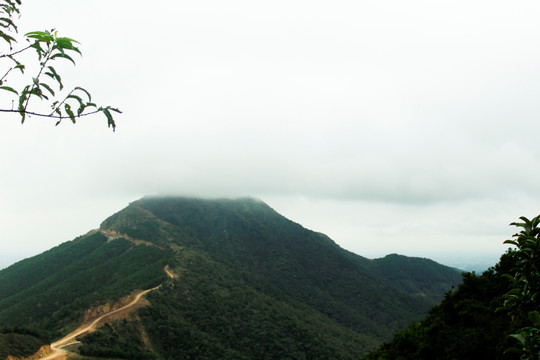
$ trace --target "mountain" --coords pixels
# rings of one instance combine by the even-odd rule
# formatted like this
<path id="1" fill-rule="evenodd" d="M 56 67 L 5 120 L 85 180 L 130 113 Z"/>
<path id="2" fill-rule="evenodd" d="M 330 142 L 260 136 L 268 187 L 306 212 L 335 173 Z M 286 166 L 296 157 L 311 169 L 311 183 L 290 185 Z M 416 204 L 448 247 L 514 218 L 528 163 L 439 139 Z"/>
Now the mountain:
<path id="1" fill-rule="evenodd" d="M 99 229 L 0 271 L 0 326 L 8 336 L 27 328 L 25 336 L 58 338 L 110 308 L 119 307 L 122 299 L 138 290 L 160 287 L 146 295 L 147 305 L 81 338 L 80 352 L 87 355 L 132 359 L 222 358 L 241 359 L 291 358 L 328 359 L 350 359 L 359 357 L 391 337 L 393 332 L 423 317 L 430 308 L 441 300 L 448 289 L 461 281 L 461 275 L 455 270 L 426 259 L 390 255 L 382 259 L 371 260 L 344 250 L 323 234 L 311 231 L 284 217 L 259 200 L 251 198 L 215 200 L 171 197 L 146 197 L 133 203 L 104 221 Z"/>
<path id="2" fill-rule="evenodd" d="M 432 303 L 437 303 L 443 299 L 441 295 L 448 291 L 452 285 L 456 284 L 455 271 L 448 271 L 448 268 L 441 265 L 432 260 L 424 258 L 413 258 L 391 253 L 383 258 L 373 260 L 376 266 L 374 270 L 389 283 L 398 288 L 408 293 L 426 297 Z"/>

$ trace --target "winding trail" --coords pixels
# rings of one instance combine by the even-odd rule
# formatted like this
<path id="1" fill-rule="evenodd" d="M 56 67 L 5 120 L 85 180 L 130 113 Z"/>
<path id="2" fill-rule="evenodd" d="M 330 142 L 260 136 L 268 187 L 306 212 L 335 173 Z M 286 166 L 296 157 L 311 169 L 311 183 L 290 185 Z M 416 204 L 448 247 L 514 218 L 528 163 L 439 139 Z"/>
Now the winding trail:
<path id="1" fill-rule="evenodd" d="M 63 347 L 73 344 L 78 343 L 75 338 L 85 333 L 95 330 L 99 322 L 104 319 L 122 311 L 128 310 L 133 307 L 135 307 L 141 298 L 148 293 L 161 287 L 161 285 L 156 286 L 156 287 L 139 292 L 131 302 L 122 307 L 104 314 L 97 318 L 88 325 L 83 324 L 78 328 L 61 339 L 55 342 L 50 345 L 51 353 L 39 360 L 64 360 L 67 358 L 66 351 L 62 350 Z M 171 279 L 177 276 L 171 271 L 167 265 L 164 270 Z"/>

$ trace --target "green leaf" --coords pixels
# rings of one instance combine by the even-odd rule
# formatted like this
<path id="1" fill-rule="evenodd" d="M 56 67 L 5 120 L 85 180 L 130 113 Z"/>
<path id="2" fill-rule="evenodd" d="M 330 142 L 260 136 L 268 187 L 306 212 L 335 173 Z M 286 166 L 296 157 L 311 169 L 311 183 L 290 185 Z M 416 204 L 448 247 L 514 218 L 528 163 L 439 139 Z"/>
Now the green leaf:
<path id="1" fill-rule="evenodd" d="M 530 320 L 535 326 L 540 326 L 540 313 L 537 311 L 533 311 L 528 314 L 529 321 Z"/>
<path id="2" fill-rule="evenodd" d="M 62 119 L 62 113 L 60 109 L 58 108 L 56 108 L 55 112 L 58 114 L 59 118 L 55 125 L 56 126 L 57 126 L 61 123 Z"/>
<path id="3" fill-rule="evenodd" d="M 55 96 L 55 93 L 49 85 L 45 83 L 40 83 L 40 85 L 44 87 L 52 96 Z"/>
<path id="4" fill-rule="evenodd" d="M 108 106 L 107 108 L 103 108 L 103 112 L 107 118 L 108 122 L 108 127 L 112 127 L 114 133 L 116 126 L 114 120 L 110 112 Z"/>
<path id="5" fill-rule="evenodd" d="M 76 122 L 75 115 L 72 110 L 70 105 L 69 104 L 65 104 L 64 107 L 65 110 L 68 115 L 73 123 L 75 124 Z"/>
<path id="6" fill-rule="evenodd" d="M 84 101 L 80 97 L 76 95 L 71 94 L 67 96 L 66 99 L 74 99 L 78 101 L 79 105 L 79 107 L 77 111 L 78 116 L 80 116 L 84 110 L 85 106 L 85 105 Z"/>
<path id="7" fill-rule="evenodd" d="M 19 113 L 21 116 L 21 123 L 24 123 L 26 115 L 24 104 L 27 99 L 28 92 L 29 88 L 29 86 L 26 86 L 23 90 L 19 96 L 19 102 L 18 107 Z"/>
<path id="8" fill-rule="evenodd" d="M 524 227 L 527 225 L 524 223 L 513 222 L 509 224 L 512 226 L 520 227 Z"/>
<path id="9" fill-rule="evenodd" d="M 525 343 L 525 339 L 523 335 L 521 334 L 513 334 L 509 335 L 509 336 L 519 341 L 520 343 L 520 344 L 524 345 Z"/>
<path id="10" fill-rule="evenodd" d="M 17 96 L 18 94 L 18 92 L 12 88 L 7 86 L 0 86 L 0 89 L 12 92 L 16 94 Z"/>
<path id="11" fill-rule="evenodd" d="M 503 273 L 501 276 L 504 278 L 509 279 L 507 280 L 513 281 L 514 279 L 515 278 L 511 275 L 506 273 Z"/>
<path id="12" fill-rule="evenodd" d="M 74 99 L 78 101 L 81 106 L 82 104 L 83 106 L 84 102 L 81 97 L 80 97 L 76 95 L 71 94 L 67 96 L 66 99 Z"/>
<path id="13" fill-rule="evenodd" d="M 37 86 L 33 88 L 32 88 L 29 93 L 37 96 L 41 99 L 46 98 L 44 99 L 48 99 L 43 93 L 40 88 L 41 87 Z"/>
<path id="14" fill-rule="evenodd" d="M 519 244 L 514 240 L 507 240 L 502 243 L 504 244 L 508 244 L 506 243 L 511 244 L 517 246 L 519 246 Z"/>
<path id="15" fill-rule="evenodd" d="M 77 113 L 78 116 L 81 116 L 84 111 L 86 107 L 85 105 L 81 104 L 82 105 L 78 108 Z"/>
<path id="16" fill-rule="evenodd" d="M 508 292 L 507 292 L 505 296 L 517 295 L 520 294 L 521 290 L 518 288 L 513 288 Z"/>
<path id="17" fill-rule="evenodd" d="M 87 95 L 89 103 L 91 100 L 91 94 L 85 89 L 81 87 L 75 87 L 74 91 L 75 90 L 79 90 L 83 92 Z"/>
<path id="18" fill-rule="evenodd" d="M 64 39 L 71 42 L 71 43 L 75 43 L 80 44 L 77 40 L 70 38 L 64 37 L 59 38 L 57 39 Z"/>
<path id="19" fill-rule="evenodd" d="M 63 86 L 62 81 L 60 76 L 52 66 L 49 66 L 47 67 L 49 71 L 45 72 L 45 76 L 46 75 L 52 78 L 58 82 L 60 90 L 64 89 L 63 88 Z"/>
<path id="20" fill-rule="evenodd" d="M 75 43 L 73 42 L 78 43 L 76 40 L 65 37 L 60 37 L 56 39 L 56 43 L 55 47 L 63 52 L 64 51 L 61 50 L 66 49 L 78 52 L 80 54 L 81 54 L 80 50 L 72 44 Z"/>
<path id="21" fill-rule="evenodd" d="M 527 245 L 531 247 L 537 246 L 535 245 L 537 244 L 536 239 L 532 238 L 528 238 L 526 239 L 525 240 L 525 245 Z"/>
<path id="22" fill-rule="evenodd" d="M 68 55 L 64 53 L 57 53 L 53 55 L 52 54 L 51 59 L 62 58 L 66 59 L 70 61 L 75 65 L 76 64 L 74 60 Z"/>
<path id="23" fill-rule="evenodd" d="M 25 36 L 29 36 L 33 37 L 40 36 L 40 37 L 51 36 L 49 32 L 37 31 L 33 31 L 25 34 Z"/>
<path id="24" fill-rule="evenodd" d="M 23 75 L 24 73 L 25 65 L 24 65 L 21 63 L 15 58 L 11 55 L 6 56 L 15 63 L 14 69 L 18 69 L 20 70 Z"/>
<path id="25" fill-rule="evenodd" d="M 2 26 L 6 28 L 13 27 L 16 32 L 17 28 L 11 19 L 3 17 L 0 17 L 0 26 Z M 1 23 L 5 23 L 5 25 L 3 24 Z"/>
<path id="26" fill-rule="evenodd" d="M 523 350 L 521 349 L 519 349 L 515 347 L 513 347 L 506 349 L 504 352 L 504 354 L 510 353 L 510 354 L 514 353 L 515 354 L 523 354 Z"/>
<path id="27" fill-rule="evenodd" d="M 40 61 L 41 59 L 45 53 L 45 52 L 41 47 L 39 43 L 37 41 L 30 46 L 35 49 L 38 54 Z"/>
<path id="28" fill-rule="evenodd" d="M 0 31 L 0 37 L 5 41 L 11 45 L 11 42 L 16 42 L 16 40 L 11 36 L 7 34 L 2 31 Z"/>
<path id="29" fill-rule="evenodd" d="M 37 31 L 33 31 L 33 32 L 26 33 L 25 36 L 29 38 L 35 39 L 41 42 L 50 43 L 54 39 L 52 35 L 50 33 L 46 32 Z"/>

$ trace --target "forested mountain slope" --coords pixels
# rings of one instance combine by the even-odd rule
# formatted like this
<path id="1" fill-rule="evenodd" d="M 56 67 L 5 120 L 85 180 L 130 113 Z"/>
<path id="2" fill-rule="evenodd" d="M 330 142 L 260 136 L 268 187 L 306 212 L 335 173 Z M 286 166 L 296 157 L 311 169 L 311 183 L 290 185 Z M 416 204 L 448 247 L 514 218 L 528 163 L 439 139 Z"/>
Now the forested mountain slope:
<path id="1" fill-rule="evenodd" d="M 480 276 L 473 273 L 468 273 L 464 275 L 463 283 L 454 291 L 447 294 L 441 303 L 430 310 L 428 316 L 424 319 L 395 334 L 392 340 L 370 354 L 366 359 L 372 360 L 427 359 L 464 359 L 520 359 L 518 355 L 510 353 L 504 354 L 505 350 L 512 346 L 509 336 L 516 327 L 506 312 L 501 310 L 503 306 L 504 296 L 510 289 L 510 282 L 503 275 L 509 271 L 508 257 L 504 256 L 497 266 L 486 271 Z"/>
<path id="2" fill-rule="evenodd" d="M 33 326 L 46 330 L 52 336 L 57 336 L 79 324 L 86 309 L 121 297 L 138 288 L 148 288 L 160 283 L 166 278 L 163 268 L 172 251 L 144 245 L 135 246 L 129 241 L 122 239 L 110 241 L 100 231 L 58 246 L 42 254 L 20 262 L 0 272 L 0 325 L 15 326 Z"/>
<path id="3" fill-rule="evenodd" d="M 510 223 L 521 230 L 503 243 L 514 245 L 500 259 L 499 263 L 482 274 L 468 273 L 463 274 L 463 282 L 456 288 L 446 294 L 442 302 L 430 310 L 428 315 L 424 320 L 414 323 L 405 329 L 396 333 L 391 340 L 367 356 L 365 360 L 397 360 L 406 359 L 429 360 L 433 359 L 446 360 L 490 359 L 497 360 L 540 360 L 540 215 L 530 220 L 525 217 L 520 217 L 521 221 Z"/>
<path id="4" fill-rule="evenodd" d="M 278 214 L 263 202 L 252 198 L 211 200 L 184 198 L 143 198 L 105 220 L 100 229 L 0 271 L 0 327 L 31 327 L 55 338 L 80 324 L 88 308 L 116 300 L 138 289 L 146 289 L 163 282 L 163 287 L 147 295 L 150 303 L 128 319 L 114 323 L 83 339 L 82 353 L 121 358 L 148 357 L 149 352 L 157 358 L 235 358 L 258 359 L 288 356 L 292 358 L 357 358 L 414 320 L 418 320 L 441 298 L 443 293 L 462 279 L 457 271 L 430 261 L 393 255 L 382 259 L 370 260 L 343 250 L 325 235 L 308 230 Z M 166 264 L 176 274 L 176 278 L 167 278 L 163 270 Z"/>

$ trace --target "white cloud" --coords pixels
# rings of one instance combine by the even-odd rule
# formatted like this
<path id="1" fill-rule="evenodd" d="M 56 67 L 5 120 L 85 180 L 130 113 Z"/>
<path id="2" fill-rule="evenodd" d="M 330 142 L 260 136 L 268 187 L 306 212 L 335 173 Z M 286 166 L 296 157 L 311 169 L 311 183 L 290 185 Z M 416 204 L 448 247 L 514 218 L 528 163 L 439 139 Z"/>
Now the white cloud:
<path id="1" fill-rule="evenodd" d="M 84 2 L 24 0 L 21 31 L 54 27 L 80 41 L 84 55 L 76 67 L 64 66 L 65 82 L 87 87 L 97 100 L 123 109 L 115 135 L 105 128 L 105 119 L 83 120 L 76 127 L 66 123 L 57 128 L 40 119 L 31 119 L 22 128 L 15 117 L 4 120 L 0 134 L 2 176 L 0 180 L 1 248 L 13 252 L 34 247 L 44 249 L 86 231 L 130 201 L 146 194 L 173 193 L 213 196 L 257 195 L 296 221 L 329 235 L 348 249 L 376 254 L 384 252 L 433 253 L 441 249 L 480 251 L 505 239 L 508 223 L 521 215 L 534 216 L 539 199 L 540 151 L 537 145 L 540 50 L 535 46 L 540 5 L 532 0 L 514 4 L 498 1 L 397 1 L 365 2 L 279 1 L 266 4 L 244 1 L 163 2 L 153 5 L 116 0 Z"/>

